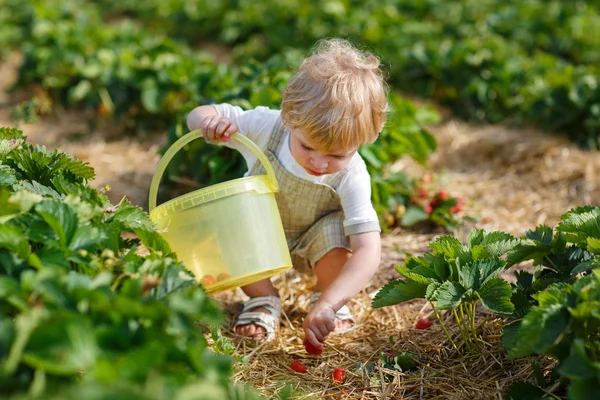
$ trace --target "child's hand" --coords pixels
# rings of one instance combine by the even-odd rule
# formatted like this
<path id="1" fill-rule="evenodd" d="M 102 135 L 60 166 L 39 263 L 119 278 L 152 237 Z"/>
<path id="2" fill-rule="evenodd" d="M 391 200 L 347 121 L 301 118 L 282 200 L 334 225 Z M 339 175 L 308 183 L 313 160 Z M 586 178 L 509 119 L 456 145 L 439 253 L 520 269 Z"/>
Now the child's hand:
<path id="1" fill-rule="evenodd" d="M 207 141 L 224 142 L 230 141 L 230 136 L 237 132 L 238 132 L 238 126 L 230 121 L 228 118 L 217 115 L 209 115 L 202 120 L 200 127 L 202 129 L 203 135 Z"/>
<path id="2" fill-rule="evenodd" d="M 303 325 L 306 339 L 317 349 L 322 349 L 322 344 L 327 338 L 330 332 L 332 332 L 335 328 L 335 310 L 330 306 L 317 302 L 312 310 L 308 314 L 304 320 Z"/>

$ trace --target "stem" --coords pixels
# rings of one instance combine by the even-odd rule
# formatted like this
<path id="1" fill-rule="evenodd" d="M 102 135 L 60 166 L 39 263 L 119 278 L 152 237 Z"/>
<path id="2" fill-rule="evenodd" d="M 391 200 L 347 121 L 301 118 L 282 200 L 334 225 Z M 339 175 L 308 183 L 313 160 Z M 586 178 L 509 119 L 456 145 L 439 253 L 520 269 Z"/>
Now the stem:
<path id="1" fill-rule="evenodd" d="M 36 369 L 34 374 L 34 378 L 30 386 L 29 390 L 29 394 L 33 397 L 37 397 L 41 395 L 44 391 L 46 386 L 46 375 L 43 369 Z"/>
<path id="2" fill-rule="evenodd" d="M 469 338 L 468 332 L 465 332 L 464 329 L 463 323 L 457 312 L 457 311 L 454 307 L 453 309 L 453 313 L 455 317 L 459 330 L 460 334 L 464 341 L 468 351 L 472 350 L 471 349 L 470 336 Z M 462 309 L 461 312 L 462 314 Z"/>
<path id="3" fill-rule="evenodd" d="M 471 304 L 470 317 L 472 335 L 475 344 L 478 349 L 481 349 L 475 326 L 475 317 L 477 301 L 475 301 L 475 302 Z"/>
<path id="4" fill-rule="evenodd" d="M 448 339 L 450 342 L 452 346 L 458 354 L 462 356 L 462 354 L 461 354 L 449 333 L 438 312 L 433 302 L 430 302 L 431 305 L 435 315 Z"/>
<path id="5" fill-rule="evenodd" d="M 545 255 L 544 257 L 553 268 L 556 273 L 560 272 L 559 268 L 554 264 L 548 256 L 549 255 Z"/>

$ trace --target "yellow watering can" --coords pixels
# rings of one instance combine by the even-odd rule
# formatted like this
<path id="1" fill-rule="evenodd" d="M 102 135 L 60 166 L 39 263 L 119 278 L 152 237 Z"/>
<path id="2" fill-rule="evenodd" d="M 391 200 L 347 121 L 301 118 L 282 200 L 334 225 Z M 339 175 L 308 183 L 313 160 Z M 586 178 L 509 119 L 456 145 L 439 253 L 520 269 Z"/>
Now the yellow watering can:
<path id="1" fill-rule="evenodd" d="M 178 197 L 156 206 L 158 186 L 168 163 L 180 149 L 193 140 L 202 137 L 202 130 L 195 130 L 177 140 L 167 151 L 159 162 L 151 183 L 149 195 L 149 209 L 150 217 L 178 257 L 203 285 L 208 293 L 215 293 L 242 286 L 270 277 L 290 268 L 292 263 L 274 193 L 278 191 L 278 186 L 272 165 L 259 147 L 248 138 L 240 134 L 234 134 L 230 138 L 250 148 L 267 171 L 267 175 L 249 176 L 206 187 Z"/>

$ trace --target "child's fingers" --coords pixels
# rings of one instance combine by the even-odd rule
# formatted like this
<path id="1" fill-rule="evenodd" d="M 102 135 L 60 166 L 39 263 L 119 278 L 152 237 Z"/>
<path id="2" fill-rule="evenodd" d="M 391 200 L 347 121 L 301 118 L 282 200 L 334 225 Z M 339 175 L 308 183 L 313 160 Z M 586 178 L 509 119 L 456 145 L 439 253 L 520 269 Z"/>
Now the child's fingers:
<path id="1" fill-rule="evenodd" d="M 215 129 L 216 137 L 224 141 L 229 141 L 231 135 L 237 131 L 237 126 L 227 119 L 221 119 L 218 123 Z M 231 129 L 233 125 L 236 129 Z"/>
<path id="2" fill-rule="evenodd" d="M 238 127 L 236 124 L 232 123 L 231 123 L 224 133 L 224 136 L 230 138 L 233 134 L 237 133 L 239 128 Z"/>
<path id="3" fill-rule="evenodd" d="M 214 129 L 215 125 L 213 121 L 213 116 L 209 116 L 204 119 L 201 124 L 200 127 L 202 129 L 203 135 L 206 141 L 211 141 L 215 140 L 215 136 L 216 134 Z"/>
<path id="4" fill-rule="evenodd" d="M 323 348 L 322 347 L 321 341 L 319 341 L 311 329 L 305 329 L 305 336 L 306 338 L 315 348 L 319 349 Z"/>

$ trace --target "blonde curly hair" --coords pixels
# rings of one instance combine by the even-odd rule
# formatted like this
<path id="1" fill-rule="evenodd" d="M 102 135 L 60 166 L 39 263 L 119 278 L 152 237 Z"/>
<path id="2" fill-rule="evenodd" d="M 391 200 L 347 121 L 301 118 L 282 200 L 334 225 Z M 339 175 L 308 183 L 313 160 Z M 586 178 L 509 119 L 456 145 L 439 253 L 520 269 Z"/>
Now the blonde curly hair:
<path id="1" fill-rule="evenodd" d="M 340 39 L 319 40 L 312 55 L 303 61 L 297 73 L 293 76 L 284 90 L 281 108 L 281 118 L 288 128 L 301 129 L 304 137 L 324 151 L 339 150 L 349 151 L 363 145 L 374 142 L 384 126 L 388 107 L 386 95 L 386 87 L 378 58 L 372 54 L 360 51 L 351 45 L 348 41 Z"/>

